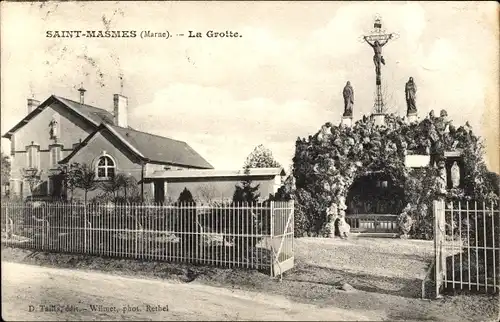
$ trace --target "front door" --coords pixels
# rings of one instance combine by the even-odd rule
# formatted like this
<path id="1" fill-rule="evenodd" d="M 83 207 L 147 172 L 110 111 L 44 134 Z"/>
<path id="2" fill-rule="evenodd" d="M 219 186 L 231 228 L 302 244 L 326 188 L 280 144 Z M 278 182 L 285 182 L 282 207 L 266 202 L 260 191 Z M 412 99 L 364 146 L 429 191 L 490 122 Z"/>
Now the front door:
<path id="1" fill-rule="evenodd" d="M 161 203 L 165 202 L 165 185 L 163 181 L 155 181 L 154 184 L 154 199 L 156 203 Z"/>

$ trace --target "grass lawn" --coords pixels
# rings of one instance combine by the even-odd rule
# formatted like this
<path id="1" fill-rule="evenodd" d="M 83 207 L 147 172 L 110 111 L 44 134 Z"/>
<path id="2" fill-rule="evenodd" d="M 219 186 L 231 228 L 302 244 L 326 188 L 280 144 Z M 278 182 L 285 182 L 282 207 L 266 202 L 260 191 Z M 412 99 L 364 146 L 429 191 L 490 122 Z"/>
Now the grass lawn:
<path id="1" fill-rule="evenodd" d="M 283 274 L 282 281 L 270 278 L 266 273 L 255 271 L 197 266 L 178 263 L 141 262 L 136 260 L 110 259 L 78 255 L 69 255 L 40 253 L 5 247 L 2 252 L 2 260 L 87 270 L 92 269 L 122 275 L 144 276 L 148 278 L 175 279 L 184 282 L 195 283 L 281 295 L 302 303 L 313 304 L 319 307 L 334 307 L 357 311 L 372 312 L 386 320 L 429 320 L 452 321 L 498 321 L 499 296 L 476 294 L 460 294 L 453 296 L 446 296 L 437 300 L 420 300 L 421 284 L 433 255 L 433 242 L 429 241 L 358 237 L 354 236 L 346 240 L 321 238 L 300 238 L 295 240 L 295 268 Z M 355 290 L 346 292 L 340 288 L 345 283 L 349 283 Z"/>

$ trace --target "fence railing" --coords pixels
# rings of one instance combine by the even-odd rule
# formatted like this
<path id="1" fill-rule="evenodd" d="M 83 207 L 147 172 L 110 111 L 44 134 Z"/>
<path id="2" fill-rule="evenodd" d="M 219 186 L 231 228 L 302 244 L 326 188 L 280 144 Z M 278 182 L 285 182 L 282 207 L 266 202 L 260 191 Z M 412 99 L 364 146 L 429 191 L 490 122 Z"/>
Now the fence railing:
<path id="1" fill-rule="evenodd" d="M 1 205 L 2 244 L 7 245 L 47 251 L 154 260 L 188 262 L 231 267 L 241 267 L 270 270 L 270 274 L 274 276 L 293 267 L 293 202 L 270 202 L 266 203 L 237 203 L 213 205 L 185 204 L 170 205 L 154 204 L 86 204 L 40 203 L 25 204 L 13 203 L 5 203 Z"/>
<path id="2" fill-rule="evenodd" d="M 396 234 L 399 230 L 398 221 L 398 215 L 388 214 L 349 214 L 345 216 L 346 222 L 351 226 L 351 232 L 366 233 L 392 233 Z"/>
<path id="3" fill-rule="evenodd" d="M 434 216 L 435 276 L 436 295 L 438 298 L 444 289 L 463 289 L 497 293 L 500 289 L 500 213 L 498 207 L 492 203 L 461 201 L 447 202 L 439 200 L 433 204 Z"/>

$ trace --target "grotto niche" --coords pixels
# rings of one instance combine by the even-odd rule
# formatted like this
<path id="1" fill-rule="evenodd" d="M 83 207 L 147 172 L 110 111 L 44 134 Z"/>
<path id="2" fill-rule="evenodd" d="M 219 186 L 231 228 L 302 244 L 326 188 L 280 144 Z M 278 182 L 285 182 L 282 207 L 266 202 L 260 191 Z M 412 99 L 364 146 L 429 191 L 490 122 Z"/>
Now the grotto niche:
<path id="1" fill-rule="evenodd" d="M 403 188 L 395 184 L 391 178 L 381 171 L 374 173 L 363 175 L 355 179 L 348 191 L 347 196 L 347 210 L 346 215 L 367 214 L 399 214 L 404 206 L 404 201 L 405 197 Z"/>

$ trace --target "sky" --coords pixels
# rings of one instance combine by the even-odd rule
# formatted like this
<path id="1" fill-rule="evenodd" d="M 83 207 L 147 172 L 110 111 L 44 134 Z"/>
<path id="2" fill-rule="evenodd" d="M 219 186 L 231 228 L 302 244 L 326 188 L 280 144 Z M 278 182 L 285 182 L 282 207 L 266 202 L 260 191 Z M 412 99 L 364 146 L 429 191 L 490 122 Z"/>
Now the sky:
<path id="1" fill-rule="evenodd" d="M 499 61 L 498 3 L 492 2 L 201 2 L 151 2 L 1 3 L 1 129 L 2 135 L 27 114 L 26 99 L 30 97 L 43 101 L 53 94 L 78 101 L 77 89 L 82 83 L 86 90 L 85 103 L 112 111 L 113 93 L 121 93 L 129 98 L 129 125 L 136 129 L 185 141 L 218 169 L 239 169 L 255 146 L 262 144 L 271 150 L 276 160 L 287 168 L 291 164 L 297 137 L 313 136 L 325 122 L 340 123 L 343 107 L 342 89 L 349 79 L 355 91 L 354 121 L 372 112 L 375 87 L 375 75 L 371 49 L 361 38 L 372 30 L 374 15 L 381 15 L 384 28 L 398 36 L 382 49 L 386 64 L 381 71 L 389 112 L 405 116 L 404 84 L 412 76 L 417 86 L 417 105 L 419 117 L 423 118 L 432 110 L 446 109 L 454 124 L 461 125 L 469 121 L 476 133 L 484 138 L 487 150 L 486 160 L 490 169 L 499 172 Z M 46 30 L 119 30 L 169 32 L 172 38 L 46 38 Z M 241 38 L 207 38 L 208 30 L 239 32 Z M 190 31 L 202 32 L 204 38 L 189 38 L 174 35 Z M 9 141 L 2 138 L 2 151 L 9 151 Z"/>

